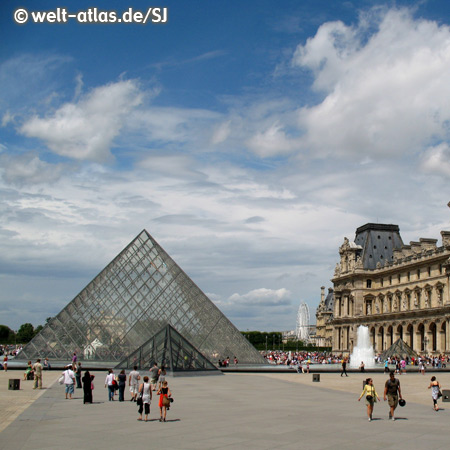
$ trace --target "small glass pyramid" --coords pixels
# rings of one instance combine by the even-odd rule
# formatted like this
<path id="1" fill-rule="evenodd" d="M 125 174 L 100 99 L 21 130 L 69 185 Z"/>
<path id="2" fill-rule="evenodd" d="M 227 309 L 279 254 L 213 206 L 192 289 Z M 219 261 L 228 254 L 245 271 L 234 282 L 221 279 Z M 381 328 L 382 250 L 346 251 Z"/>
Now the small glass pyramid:
<path id="1" fill-rule="evenodd" d="M 108 362 L 113 367 L 139 348 L 167 324 L 171 325 L 207 359 L 215 363 L 220 359 L 237 357 L 241 364 L 265 364 L 265 360 L 221 312 L 147 232 L 143 231 L 109 264 L 55 317 L 26 345 L 20 354 L 20 359 L 33 359 L 39 357 L 61 360 L 70 360 L 75 351 L 79 360 Z"/>
<path id="2" fill-rule="evenodd" d="M 155 362 L 161 367 L 164 366 L 167 371 L 175 372 L 194 371 L 218 371 L 214 364 L 206 358 L 191 344 L 175 330 L 172 326 L 168 324 L 152 337 L 138 349 L 115 367 L 120 368 L 130 369 L 137 365 L 139 370 L 152 367 Z"/>

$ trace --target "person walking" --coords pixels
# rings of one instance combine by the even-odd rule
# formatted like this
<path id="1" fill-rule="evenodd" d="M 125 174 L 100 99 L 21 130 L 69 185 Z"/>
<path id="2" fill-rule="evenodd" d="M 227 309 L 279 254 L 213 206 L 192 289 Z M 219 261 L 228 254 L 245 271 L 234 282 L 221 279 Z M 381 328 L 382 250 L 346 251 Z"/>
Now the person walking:
<path id="1" fill-rule="evenodd" d="M 436 411 L 440 410 L 439 409 L 437 402 L 440 397 L 441 395 L 442 397 L 441 390 L 440 392 L 441 387 L 440 383 L 437 381 L 435 376 L 432 376 L 430 384 L 427 389 L 431 389 L 431 393 L 433 402 L 433 409 Z"/>
<path id="2" fill-rule="evenodd" d="M 130 401 L 132 401 L 136 402 L 139 388 L 139 384 L 140 376 L 139 372 L 137 370 L 137 366 L 135 365 L 129 375 L 129 382 L 131 397 Z"/>
<path id="3" fill-rule="evenodd" d="M 66 369 L 63 373 L 64 377 L 65 393 L 65 398 L 68 399 L 72 399 L 72 396 L 74 392 L 75 376 L 75 374 L 72 369 L 72 365 L 68 365 Z"/>
<path id="4" fill-rule="evenodd" d="M 115 386 L 115 377 L 112 369 L 109 369 L 105 381 L 105 389 L 107 386 L 108 390 L 108 397 L 109 401 L 113 401 L 114 400 Z"/>
<path id="5" fill-rule="evenodd" d="M 374 404 L 377 400 L 380 401 L 380 399 L 374 387 L 372 378 L 367 378 L 364 388 L 358 400 L 359 402 L 363 396 L 366 395 L 366 401 L 368 421 L 372 421 L 372 417 L 374 406 Z"/>
<path id="6" fill-rule="evenodd" d="M 348 375 L 346 371 L 347 362 L 345 358 L 342 360 L 342 364 L 341 377 L 345 374 L 348 378 Z"/>
<path id="7" fill-rule="evenodd" d="M 82 387 L 81 379 L 82 373 L 81 362 L 77 365 L 75 373 L 76 378 L 76 382 L 77 386 L 76 387 L 77 389 L 81 389 Z"/>
<path id="8" fill-rule="evenodd" d="M 143 382 L 139 387 L 139 402 L 138 400 L 139 408 L 138 412 L 140 415 L 137 421 L 142 421 L 142 415 L 145 411 L 145 421 L 148 422 L 148 416 L 150 412 L 150 406 L 152 398 L 152 394 L 151 385 L 148 381 L 149 381 L 149 377 L 144 375 Z"/>
<path id="9" fill-rule="evenodd" d="M 6 373 L 7 371 L 8 359 L 8 355 L 5 353 L 3 360 L 3 368 Z"/>
<path id="10" fill-rule="evenodd" d="M 42 375 L 43 367 L 41 363 L 40 364 L 41 359 L 37 359 L 36 363 L 33 365 L 34 379 L 34 385 L 33 389 L 38 389 L 36 388 L 42 389 Z"/>
<path id="11" fill-rule="evenodd" d="M 154 362 L 154 364 L 152 368 L 150 370 L 150 383 L 153 391 L 156 391 L 158 379 L 159 371 L 159 369 L 156 362 Z"/>
<path id="12" fill-rule="evenodd" d="M 124 394 L 126 383 L 126 374 L 124 369 L 122 369 L 118 376 L 119 397 L 119 402 L 123 402 L 124 400 Z"/>
<path id="13" fill-rule="evenodd" d="M 402 399 L 400 384 L 399 380 L 395 378 L 395 375 L 393 371 L 391 371 L 389 380 L 387 380 L 385 384 L 384 395 L 384 402 L 388 399 L 389 407 L 390 407 L 389 418 L 393 421 L 395 420 L 394 413 L 395 409 L 397 408 L 399 399 Z"/>
<path id="14" fill-rule="evenodd" d="M 158 380 L 159 384 L 159 390 L 162 386 L 162 384 L 165 380 L 166 375 L 166 371 L 164 366 L 161 366 L 161 369 L 159 371 L 159 376 Z"/>
<path id="15" fill-rule="evenodd" d="M 160 422 L 166 422 L 166 412 L 170 407 L 170 401 L 169 399 L 172 395 L 170 390 L 168 386 L 168 382 L 164 381 L 161 388 L 157 392 L 160 396 L 159 402 L 160 414 Z"/>
<path id="16" fill-rule="evenodd" d="M 92 379 L 93 375 L 91 376 L 90 372 L 86 370 L 84 375 L 82 378 L 84 397 L 83 402 L 84 404 L 93 402 L 92 390 L 93 384 Z"/>

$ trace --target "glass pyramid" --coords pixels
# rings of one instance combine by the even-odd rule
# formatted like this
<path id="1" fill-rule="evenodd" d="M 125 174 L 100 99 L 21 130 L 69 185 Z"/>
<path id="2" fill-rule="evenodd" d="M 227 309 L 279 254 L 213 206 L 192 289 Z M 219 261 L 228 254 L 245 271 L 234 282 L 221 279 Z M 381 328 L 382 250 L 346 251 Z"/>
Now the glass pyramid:
<path id="1" fill-rule="evenodd" d="M 20 359 L 33 359 L 39 357 L 61 360 L 70 360 L 75 351 L 79 360 L 107 362 L 114 366 L 140 347 L 167 324 L 171 325 L 207 359 L 215 363 L 220 359 L 236 356 L 241 364 L 265 364 L 265 360 L 256 350 L 147 232 L 143 231 L 109 264 L 55 317 L 26 345 L 20 354 Z"/>
<path id="2" fill-rule="evenodd" d="M 407 355 L 410 359 L 412 357 L 417 358 L 418 354 L 407 345 L 400 337 L 386 350 L 381 354 L 381 359 L 384 360 L 390 357 L 401 357 L 405 358 Z"/>
<path id="3" fill-rule="evenodd" d="M 218 369 L 170 325 L 167 325 L 157 333 L 138 349 L 115 367 L 129 369 L 137 365 L 139 370 L 150 367 L 156 362 L 159 367 L 163 366 L 169 371 L 173 372 L 196 371 L 218 371 Z"/>

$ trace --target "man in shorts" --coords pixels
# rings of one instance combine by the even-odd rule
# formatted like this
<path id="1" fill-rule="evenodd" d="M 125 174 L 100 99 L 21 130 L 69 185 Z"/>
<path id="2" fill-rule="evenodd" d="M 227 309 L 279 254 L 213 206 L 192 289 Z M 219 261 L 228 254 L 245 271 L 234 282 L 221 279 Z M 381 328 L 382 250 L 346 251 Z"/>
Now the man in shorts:
<path id="1" fill-rule="evenodd" d="M 400 384 L 399 380 L 395 378 L 395 375 L 393 371 L 391 371 L 389 380 L 385 383 L 384 396 L 384 402 L 387 398 L 390 408 L 389 417 L 393 422 L 395 419 L 394 412 L 398 404 L 399 399 L 402 399 Z"/>
<path id="2" fill-rule="evenodd" d="M 137 396 L 139 388 L 139 384 L 140 376 L 139 372 L 137 370 L 137 366 L 135 365 L 129 375 L 129 382 L 131 397 L 131 401 L 137 402 Z"/>
<path id="3" fill-rule="evenodd" d="M 159 369 L 156 362 L 155 362 L 153 366 L 150 370 L 150 387 L 154 392 L 156 389 L 159 376 Z"/>
<path id="4" fill-rule="evenodd" d="M 64 377 L 65 391 L 65 397 L 66 399 L 70 399 L 74 398 L 72 396 L 74 392 L 75 376 L 75 374 L 72 369 L 72 365 L 68 365 L 66 369 L 63 373 Z"/>

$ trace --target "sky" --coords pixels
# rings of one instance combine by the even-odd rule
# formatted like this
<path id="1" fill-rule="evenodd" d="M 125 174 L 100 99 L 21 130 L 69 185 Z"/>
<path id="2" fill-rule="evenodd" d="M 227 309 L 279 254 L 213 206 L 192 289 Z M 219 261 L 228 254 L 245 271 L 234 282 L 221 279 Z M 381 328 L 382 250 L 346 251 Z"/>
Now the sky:
<path id="1" fill-rule="evenodd" d="M 282 331 L 295 329 L 297 310 L 303 301 L 309 306 L 312 324 L 320 298 L 320 286 L 329 288 L 344 237 L 354 240 L 356 228 L 370 222 L 398 224 L 405 244 L 423 237 L 440 239 L 440 230 L 450 230 L 449 192 L 450 164 L 450 4 L 447 0 L 412 1 L 260 0 L 176 0 L 159 2 L 100 0 L 79 1 L 2 0 L 0 7 L 0 322 L 16 330 L 26 321 L 38 326 L 65 307 L 141 230 L 146 229 L 166 251 L 240 330 Z M 103 12 L 144 12 L 151 6 L 167 13 L 163 24 L 150 12 L 147 23 L 86 23 L 90 7 Z M 37 11 L 57 11 L 58 6 L 74 17 L 59 23 L 32 23 Z"/>

